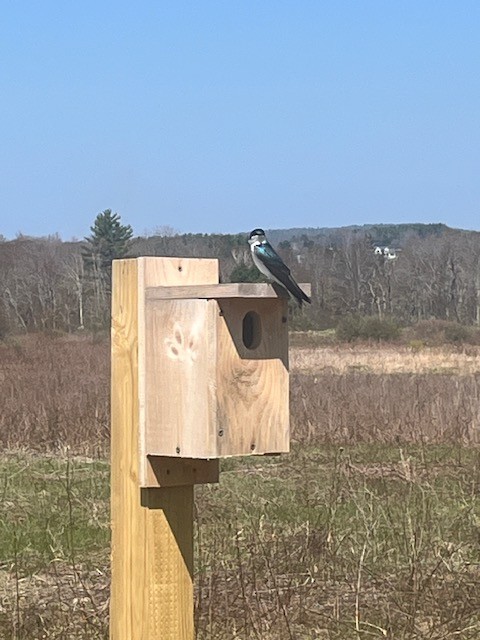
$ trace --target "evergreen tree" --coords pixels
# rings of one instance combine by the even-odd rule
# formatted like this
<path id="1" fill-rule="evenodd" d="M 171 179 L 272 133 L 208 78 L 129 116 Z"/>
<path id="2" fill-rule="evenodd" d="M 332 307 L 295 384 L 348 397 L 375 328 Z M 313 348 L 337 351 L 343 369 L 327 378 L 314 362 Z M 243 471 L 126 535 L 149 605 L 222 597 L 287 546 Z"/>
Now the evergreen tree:
<path id="1" fill-rule="evenodd" d="M 130 241 L 133 234 L 132 226 L 121 224 L 120 217 L 117 213 L 113 214 L 111 209 L 107 209 L 98 214 L 91 229 L 92 235 L 85 238 L 85 243 L 83 253 L 86 269 L 90 267 L 94 264 L 101 269 L 107 271 L 111 269 L 111 264 L 113 259 L 124 257 L 128 252 Z"/>
<path id="2" fill-rule="evenodd" d="M 230 275 L 230 281 L 236 283 L 251 283 L 262 282 L 264 281 L 264 277 L 255 266 L 249 266 L 243 262 L 234 267 Z"/>
<path id="3" fill-rule="evenodd" d="M 94 327 L 108 327 L 111 288 L 112 268 L 112 259 L 125 257 L 128 252 L 130 243 L 133 233 L 131 226 L 121 224 L 120 215 L 112 213 L 111 209 L 107 209 L 98 214 L 91 229 L 91 235 L 85 238 L 82 254 L 84 265 L 86 291 L 90 302 L 89 306 L 88 323 Z"/>

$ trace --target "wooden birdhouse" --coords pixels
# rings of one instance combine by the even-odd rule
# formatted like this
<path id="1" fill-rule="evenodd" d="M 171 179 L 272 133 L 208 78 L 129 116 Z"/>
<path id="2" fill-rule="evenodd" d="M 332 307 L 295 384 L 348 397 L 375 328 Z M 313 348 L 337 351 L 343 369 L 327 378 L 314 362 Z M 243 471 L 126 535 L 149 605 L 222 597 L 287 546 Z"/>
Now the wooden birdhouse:
<path id="1" fill-rule="evenodd" d="M 137 258 L 135 285 L 138 308 L 138 419 L 140 454 L 146 463 L 140 467 L 140 485 L 148 486 L 147 461 L 159 456 L 172 458 L 211 459 L 231 456 L 269 454 L 289 451 L 289 392 L 287 300 L 283 292 L 268 284 L 218 284 L 218 261 L 208 259 L 159 258 Z M 122 269 L 128 269 L 131 259 L 114 262 L 114 287 L 119 285 Z"/>

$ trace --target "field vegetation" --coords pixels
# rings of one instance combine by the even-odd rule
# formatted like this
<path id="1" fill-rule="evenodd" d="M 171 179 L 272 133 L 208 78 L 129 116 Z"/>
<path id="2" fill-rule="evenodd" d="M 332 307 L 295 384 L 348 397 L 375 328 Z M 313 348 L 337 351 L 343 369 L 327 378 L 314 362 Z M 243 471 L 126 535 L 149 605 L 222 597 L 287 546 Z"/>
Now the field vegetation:
<path id="1" fill-rule="evenodd" d="M 292 454 L 280 457 L 225 460 L 219 485 L 197 486 L 195 614 L 198 639 L 339 640 L 380 638 L 436 640 L 480 638 L 480 347 L 460 342 L 430 346 L 426 340 L 409 336 L 402 344 L 337 343 L 332 335 L 299 334 L 292 337 Z M 106 338 L 25 336 L 0 344 L 0 637 L 11 640 L 108 638 L 109 579 L 109 346 Z"/>

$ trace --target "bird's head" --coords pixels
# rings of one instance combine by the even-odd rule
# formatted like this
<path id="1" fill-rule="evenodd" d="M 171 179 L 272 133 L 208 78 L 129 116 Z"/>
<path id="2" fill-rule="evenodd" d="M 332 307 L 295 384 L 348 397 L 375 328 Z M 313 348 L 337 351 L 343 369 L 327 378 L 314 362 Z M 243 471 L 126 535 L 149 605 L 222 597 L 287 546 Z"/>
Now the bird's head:
<path id="1" fill-rule="evenodd" d="M 256 228 L 251 232 L 248 240 L 249 244 L 251 244 L 255 243 L 255 244 L 263 242 L 266 239 L 264 230 L 260 228 Z"/>

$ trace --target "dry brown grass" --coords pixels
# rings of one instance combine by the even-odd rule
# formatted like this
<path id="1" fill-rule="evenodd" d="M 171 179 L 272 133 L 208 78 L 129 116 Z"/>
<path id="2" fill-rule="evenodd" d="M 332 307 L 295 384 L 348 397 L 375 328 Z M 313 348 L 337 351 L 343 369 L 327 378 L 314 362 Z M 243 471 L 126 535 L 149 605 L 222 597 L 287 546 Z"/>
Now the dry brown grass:
<path id="1" fill-rule="evenodd" d="M 109 574 L 107 566 L 93 570 L 73 569 L 71 564 L 63 562 L 53 562 L 42 571 L 27 575 L 22 571 L 20 576 L 9 570 L 0 570 L 0 595 L 3 603 L 0 609 L 0 632 L 3 639 L 19 640 L 21 637 L 27 640 L 63 638 L 75 640 L 90 638 L 108 638 L 108 616 Z M 2 612 L 6 623 L 2 625 Z"/>
<path id="2" fill-rule="evenodd" d="M 406 442 L 438 443 L 443 442 L 480 443 L 480 348 L 471 346 L 461 349 L 447 346 L 417 350 L 399 345 L 359 345 L 352 347 L 344 346 L 318 348 L 295 348 L 291 354 L 292 375 L 291 394 L 293 436 L 298 442 L 309 443 L 328 442 L 345 443 L 372 442 L 397 443 Z"/>
<path id="3" fill-rule="evenodd" d="M 357 345 L 352 347 L 347 345 L 338 345 L 334 347 L 312 348 L 306 348 L 298 347 L 291 350 L 290 357 L 292 372 L 311 373 L 349 373 L 355 371 L 379 374 L 406 373 L 422 374 L 427 373 L 446 373 L 466 375 L 480 373 L 480 347 L 470 346 L 458 348 L 448 346 L 427 348 L 415 348 L 399 345 Z"/>
<path id="4" fill-rule="evenodd" d="M 0 345 L 0 445 L 4 448 L 19 448 L 40 451 L 54 451 L 67 446 L 77 453 L 101 455 L 107 451 L 109 434 L 109 341 L 82 337 L 54 338 L 39 335 L 23 337 Z"/>
<path id="5" fill-rule="evenodd" d="M 480 426 L 480 348 L 425 348 L 418 351 L 402 346 L 359 345 L 355 347 L 291 348 L 292 392 L 291 410 L 294 440 L 305 443 L 378 441 L 383 442 L 478 442 Z M 41 452 L 52 451 L 68 446 L 72 453 L 98 456 L 107 454 L 109 442 L 109 345 L 106 339 L 99 341 L 86 337 L 54 339 L 41 336 L 30 336 L 9 344 L 0 344 L 0 444 L 5 448 L 25 448 Z"/>
<path id="6" fill-rule="evenodd" d="M 480 442 L 480 374 L 464 376 L 402 373 L 380 374 L 356 372 L 336 374 L 325 372 L 314 375 L 294 375 L 291 382 L 292 420 L 292 434 L 295 441 L 307 444 L 331 442 L 340 444 L 366 442 L 395 443 L 450 443 L 475 444 Z"/>

